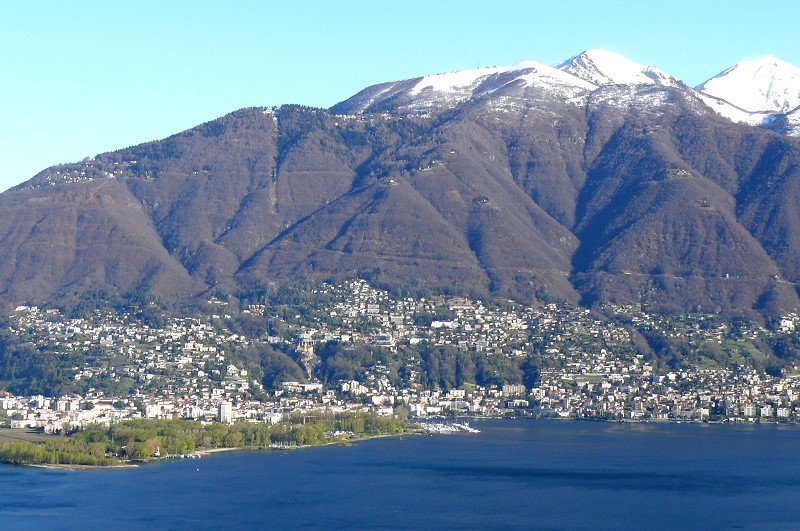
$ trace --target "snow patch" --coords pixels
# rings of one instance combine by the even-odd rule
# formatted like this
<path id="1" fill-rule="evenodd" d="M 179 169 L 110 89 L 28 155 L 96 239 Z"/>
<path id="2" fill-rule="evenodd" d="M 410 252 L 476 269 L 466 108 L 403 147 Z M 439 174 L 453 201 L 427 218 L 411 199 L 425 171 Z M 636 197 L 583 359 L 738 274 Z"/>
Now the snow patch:
<path id="1" fill-rule="evenodd" d="M 529 86 L 549 86 L 558 85 L 575 89 L 582 91 L 589 91 L 597 89 L 597 85 L 547 65 L 530 61 L 526 61 L 515 65 L 515 70 L 528 70 L 517 78 L 524 81 Z"/>
<path id="2" fill-rule="evenodd" d="M 762 126 L 774 121 L 775 117 L 772 113 L 765 113 L 749 112 L 729 103 L 722 99 L 711 96 L 702 92 L 695 92 L 699 99 L 709 107 L 712 111 L 733 122 L 742 123 L 754 126 Z"/>
<path id="3" fill-rule="evenodd" d="M 541 86 L 548 86 L 554 84 L 569 86 L 585 90 L 592 90 L 597 87 L 591 83 L 547 65 L 534 61 L 522 61 L 513 65 L 508 66 L 494 67 L 425 76 L 407 93 L 411 96 L 418 96 L 424 91 L 431 91 L 446 95 L 456 96 L 468 90 L 475 89 L 493 76 L 510 73 L 520 72 L 520 75 L 507 80 L 506 82 L 491 86 L 481 91 L 480 94 L 488 94 L 512 83 L 518 80 L 524 81 L 526 85 Z"/>
<path id="4" fill-rule="evenodd" d="M 429 89 L 436 92 L 448 93 L 474 85 L 481 79 L 491 75 L 507 71 L 509 67 L 493 67 L 489 68 L 459 71 L 448 73 L 431 75 L 423 77 L 408 93 L 412 96 L 417 95 L 425 89 Z"/>
<path id="5" fill-rule="evenodd" d="M 790 136 L 800 136 L 800 107 L 791 112 L 786 114 L 787 132 Z"/>

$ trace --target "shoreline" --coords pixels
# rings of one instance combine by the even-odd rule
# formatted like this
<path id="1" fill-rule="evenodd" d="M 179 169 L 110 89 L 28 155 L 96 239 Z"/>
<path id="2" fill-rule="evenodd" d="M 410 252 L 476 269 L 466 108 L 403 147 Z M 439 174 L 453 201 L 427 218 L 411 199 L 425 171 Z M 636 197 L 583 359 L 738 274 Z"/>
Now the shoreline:
<path id="1" fill-rule="evenodd" d="M 226 447 L 203 449 L 186 454 L 185 458 L 194 459 L 212 456 L 213 454 L 240 451 L 254 451 L 258 452 L 265 451 L 288 451 L 310 449 L 337 445 L 341 445 L 374 439 L 417 434 L 417 431 L 399 434 L 385 434 L 362 437 L 355 439 L 328 442 L 316 445 L 311 445 L 257 448 L 253 447 Z M 165 456 L 144 461 L 136 462 L 120 462 L 116 464 L 108 465 L 57 464 L 47 463 L 22 463 L 16 464 L 0 462 L 0 464 L 56 470 L 80 471 L 97 470 L 116 470 L 138 468 L 144 465 L 170 460 L 182 459 L 178 456 Z"/>
<path id="2" fill-rule="evenodd" d="M 109 465 L 101 465 L 22 463 L 16 465 L 46 469 L 75 471 L 102 470 L 100 469 L 118 470 L 136 468 L 161 461 L 181 459 L 185 458 L 194 459 L 211 456 L 215 454 L 239 451 L 261 452 L 266 451 L 289 451 L 304 450 L 332 446 L 349 446 L 355 443 L 377 439 L 417 435 L 437 435 L 424 429 L 424 421 L 436 419 L 446 421 L 456 421 L 460 419 L 483 420 L 515 420 L 573 422 L 591 422 L 613 424 L 641 425 L 676 424 L 712 425 L 767 426 L 799 426 L 793 422 L 739 422 L 687 420 L 661 419 L 634 420 L 630 419 L 594 419 L 551 417 L 505 416 L 462 416 L 458 417 L 440 416 L 432 416 L 418 419 L 423 421 L 422 425 L 408 432 L 371 435 L 366 435 L 355 438 L 328 441 L 320 444 L 292 446 L 244 447 L 221 447 L 196 450 L 182 457 L 178 455 L 153 458 L 145 461 L 131 462 L 122 461 L 118 463 Z"/>
<path id="3" fill-rule="evenodd" d="M 337 445 L 346 446 L 353 443 L 383 438 L 398 437 L 406 435 L 417 435 L 423 432 L 413 431 L 403 433 L 371 435 L 352 439 L 331 441 L 315 445 L 258 448 L 252 447 L 225 447 L 202 449 L 186 454 L 186 458 L 193 459 L 212 456 L 213 454 L 240 451 L 262 452 L 303 450 Z M 97 470 L 118 470 L 136 468 L 149 464 L 170 460 L 182 459 L 178 456 L 165 456 L 137 463 L 131 462 L 120 462 L 119 464 L 107 465 L 52 464 L 38 464 L 24 463 L 16 466 L 22 466 L 58 470 L 80 471 Z"/>
<path id="4" fill-rule="evenodd" d="M 196 458 L 209 456 L 215 453 L 219 453 L 242 450 L 248 449 L 245 447 L 218 447 L 220 448 L 200 449 L 185 455 L 189 458 Z M 168 459 L 174 459 L 176 456 L 169 456 L 164 458 L 156 459 L 156 461 Z"/>
<path id="5" fill-rule="evenodd" d="M 138 468 L 140 465 L 133 463 L 118 463 L 120 464 L 108 465 L 91 465 L 69 464 L 22 464 L 18 466 L 23 466 L 47 469 L 56 470 L 82 471 L 108 469 L 123 469 Z"/>
<path id="6" fill-rule="evenodd" d="M 429 417 L 429 419 L 454 420 L 462 419 L 483 420 L 506 420 L 555 421 L 562 422 L 567 421 L 592 422 L 612 424 L 641 425 L 668 424 L 744 425 L 754 426 L 758 425 L 775 426 L 785 425 L 797 427 L 798 423 L 765 422 L 735 422 L 690 420 L 686 421 L 678 421 L 671 419 L 632 420 L 628 419 L 587 419 L 542 417 L 538 418 L 521 416 L 514 417 L 486 416 L 438 417 Z M 185 458 L 194 459 L 211 456 L 215 454 L 239 451 L 261 452 L 306 450 L 331 446 L 349 446 L 355 443 L 377 439 L 389 438 L 418 435 L 438 435 L 427 431 L 423 427 L 408 432 L 368 435 L 350 439 L 334 440 L 319 444 L 294 446 L 271 446 L 262 448 L 250 447 L 225 447 L 202 449 L 186 454 Z M 170 460 L 183 459 L 179 456 L 166 456 L 138 462 L 121 462 L 110 465 L 52 464 L 43 464 L 23 463 L 15 466 L 21 466 L 55 470 L 78 471 L 100 470 L 104 469 L 115 470 L 138 468 L 145 465 Z"/>

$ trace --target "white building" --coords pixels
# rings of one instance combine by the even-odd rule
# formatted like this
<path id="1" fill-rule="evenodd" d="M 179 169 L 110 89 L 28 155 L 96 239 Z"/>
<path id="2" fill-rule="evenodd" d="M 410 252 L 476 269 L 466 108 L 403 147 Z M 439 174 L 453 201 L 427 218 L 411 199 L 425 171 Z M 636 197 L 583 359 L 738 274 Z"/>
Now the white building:
<path id="1" fill-rule="evenodd" d="M 229 424 L 233 422 L 233 417 L 232 406 L 230 402 L 225 401 L 218 403 L 218 409 L 217 420 L 220 422 L 227 423 Z"/>
<path id="2" fill-rule="evenodd" d="M 525 385 L 505 384 L 502 387 L 503 396 L 509 397 L 518 396 L 524 396 L 527 392 Z"/>

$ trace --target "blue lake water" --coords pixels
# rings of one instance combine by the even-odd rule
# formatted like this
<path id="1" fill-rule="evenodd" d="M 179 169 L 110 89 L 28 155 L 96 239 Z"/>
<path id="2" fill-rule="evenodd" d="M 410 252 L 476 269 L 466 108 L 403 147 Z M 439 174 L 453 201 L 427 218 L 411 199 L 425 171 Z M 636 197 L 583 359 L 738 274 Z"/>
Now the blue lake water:
<path id="1" fill-rule="evenodd" d="M 381 528 L 660 528 L 754 528 L 773 529 L 800 528 L 800 426 L 750 426 L 683 424 L 629 424 L 516 420 L 472 422 L 483 431 L 478 435 L 410 436 L 361 442 L 351 447 L 329 447 L 289 452 L 233 452 L 195 460 L 166 461 L 133 469 L 76 472 L 0 465 L 0 528 L 126 529 Z"/>

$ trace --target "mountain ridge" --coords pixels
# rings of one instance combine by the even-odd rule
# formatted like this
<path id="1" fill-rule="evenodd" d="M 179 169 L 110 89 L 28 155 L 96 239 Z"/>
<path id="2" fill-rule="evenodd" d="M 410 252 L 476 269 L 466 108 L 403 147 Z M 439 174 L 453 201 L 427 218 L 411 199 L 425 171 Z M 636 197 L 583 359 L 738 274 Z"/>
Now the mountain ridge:
<path id="1" fill-rule="evenodd" d="M 573 97 L 580 96 L 580 89 L 590 91 L 612 84 L 645 84 L 689 88 L 683 81 L 653 66 L 642 65 L 613 52 L 597 49 L 589 49 L 551 67 L 535 61 L 522 61 L 513 65 L 442 73 L 372 85 L 331 108 L 333 112 L 344 113 L 383 112 L 422 112 L 447 108 L 483 94 L 507 88 L 515 82 L 524 80 L 524 84 L 541 83 L 549 77 L 553 79 L 553 70 L 560 70 L 572 78 L 559 77 L 551 80 L 574 89 Z M 800 68 L 770 55 L 754 61 L 740 61 L 694 88 L 698 97 L 713 111 L 731 121 L 759 126 L 795 136 L 800 135 Z M 767 65 L 771 65 L 767 74 L 726 80 L 726 75 L 745 66 L 750 71 L 767 70 Z M 742 96 L 742 84 L 747 85 L 749 81 L 751 95 Z M 780 90 L 772 90 L 772 85 L 777 83 Z M 778 102 L 779 93 L 785 98 Z"/>
<path id="2" fill-rule="evenodd" d="M 587 304 L 648 302 L 667 310 L 708 309 L 740 314 L 799 308 L 800 219 L 795 205 L 800 197 L 800 142 L 785 134 L 732 122 L 707 106 L 708 97 L 663 72 L 591 50 L 560 65 L 565 69 L 580 63 L 586 77 L 602 75 L 610 82 L 600 86 L 557 68 L 532 62 L 456 75 L 442 74 L 373 85 L 328 110 L 297 106 L 242 109 L 167 138 L 100 155 L 89 161 L 50 168 L 0 196 L 0 247 L 7 258 L 0 266 L 0 302 L 11 304 L 55 299 L 90 288 L 147 292 L 179 304 L 215 292 L 260 289 L 272 282 L 315 282 L 338 277 L 362 277 L 393 290 L 566 301 Z M 604 73 L 602 58 L 620 71 Z"/>

